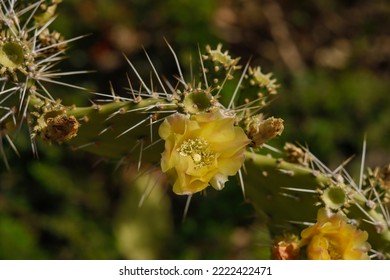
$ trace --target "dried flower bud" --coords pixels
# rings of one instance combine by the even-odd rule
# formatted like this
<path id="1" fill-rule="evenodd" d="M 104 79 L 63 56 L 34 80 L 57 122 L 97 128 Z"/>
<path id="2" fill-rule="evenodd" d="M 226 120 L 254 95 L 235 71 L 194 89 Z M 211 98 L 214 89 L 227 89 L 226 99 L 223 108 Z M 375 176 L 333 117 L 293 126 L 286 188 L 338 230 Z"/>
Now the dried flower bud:
<path id="1" fill-rule="evenodd" d="M 46 127 L 42 128 L 41 134 L 44 139 L 61 143 L 70 139 L 76 136 L 80 125 L 74 116 L 69 116 L 62 114 L 64 115 L 58 115 L 54 117 L 50 117 L 46 119 Z"/>
<path id="2" fill-rule="evenodd" d="M 264 143 L 273 138 L 277 136 L 280 136 L 284 128 L 282 119 L 272 117 L 265 119 L 262 118 L 262 115 L 256 115 L 251 117 L 246 120 L 246 132 L 248 136 L 252 141 L 252 145 L 256 148 L 260 148 Z"/>

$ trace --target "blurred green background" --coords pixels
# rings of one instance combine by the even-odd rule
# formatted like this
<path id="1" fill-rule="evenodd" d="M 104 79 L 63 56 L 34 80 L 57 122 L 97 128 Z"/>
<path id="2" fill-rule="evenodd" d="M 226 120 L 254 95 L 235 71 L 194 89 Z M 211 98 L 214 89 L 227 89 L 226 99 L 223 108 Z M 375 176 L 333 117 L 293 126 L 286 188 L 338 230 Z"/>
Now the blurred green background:
<path id="1" fill-rule="evenodd" d="M 122 53 L 127 55 L 141 73 L 147 76 L 150 69 L 142 48 L 146 49 L 159 72 L 169 78 L 176 73 L 176 66 L 164 38 L 173 46 L 185 70 L 190 68 L 190 54 L 196 59 L 198 46 L 203 50 L 206 44 L 213 46 L 220 42 L 233 54 L 242 58 L 245 63 L 250 57 L 253 65 L 261 65 L 265 72 L 273 72 L 281 85 L 278 97 L 265 110 L 266 114 L 281 117 L 286 121 L 283 136 L 270 143 L 280 149 L 285 141 L 307 144 L 315 155 L 330 167 L 334 168 L 354 154 L 357 158 L 348 166 L 352 174 L 358 174 L 364 135 L 367 135 L 367 166 L 388 164 L 390 153 L 390 40 L 390 1 L 336 0 L 303 1 L 209 0 L 192 1 L 188 0 L 64 0 L 58 8 L 59 17 L 52 26 L 68 38 L 90 33 L 86 38 L 73 42 L 68 52 L 69 59 L 60 65 L 62 71 L 91 69 L 97 72 L 75 77 L 67 77 L 68 81 L 100 92 L 109 92 L 109 80 L 120 95 L 127 85 L 125 72 L 130 72 Z M 3 163 L 0 168 L 0 259 L 249 259 L 270 257 L 266 231 L 257 224 L 257 218 L 251 206 L 243 202 L 241 191 L 234 179 L 220 192 L 209 190 L 206 196 L 194 195 L 186 220 L 181 221 L 187 197 L 174 196 L 151 165 L 155 177 L 139 176 L 135 165 L 117 169 L 117 161 L 97 158 L 88 154 L 72 152 L 65 146 L 39 144 L 39 160 L 32 156 L 29 139 L 22 132 L 15 140 L 21 156 L 17 157 L 10 149 L 6 151 L 12 170 L 7 171 Z M 67 104 L 88 104 L 90 95 L 70 89 L 56 87 L 51 90 Z M 145 193 L 147 197 L 141 207 L 137 206 Z"/>

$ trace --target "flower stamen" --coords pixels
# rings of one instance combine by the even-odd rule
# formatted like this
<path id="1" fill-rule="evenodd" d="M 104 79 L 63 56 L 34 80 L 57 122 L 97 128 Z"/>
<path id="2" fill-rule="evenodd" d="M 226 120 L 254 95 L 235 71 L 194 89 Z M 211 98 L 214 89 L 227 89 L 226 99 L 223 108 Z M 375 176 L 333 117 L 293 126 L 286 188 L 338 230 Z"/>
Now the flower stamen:
<path id="1" fill-rule="evenodd" d="M 200 137 L 196 137 L 195 139 L 189 139 L 183 142 L 177 150 L 182 157 L 190 156 L 195 166 L 195 170 L 210 165 L 214 162 L 215 158 L 215 153 L 211 149 L 208 142 L 204 138 Z"/>

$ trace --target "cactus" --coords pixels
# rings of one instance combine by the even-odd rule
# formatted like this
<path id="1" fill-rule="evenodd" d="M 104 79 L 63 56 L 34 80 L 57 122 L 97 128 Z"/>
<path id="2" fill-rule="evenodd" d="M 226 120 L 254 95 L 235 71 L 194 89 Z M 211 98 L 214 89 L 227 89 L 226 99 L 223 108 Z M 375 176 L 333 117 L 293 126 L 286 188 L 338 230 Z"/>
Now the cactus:
<path id="1" fill-rule="evenodd" d="M 333 172 L 323 164 L 307 149 L 286 143 L 283 152 L 269 146 L 267 142 L 283 133 L 284 124 L 281 118 L 265 117 L 263 110 L 277 93 L 278 84 L 271 74 L 264 74 L 258 66 L 252 67 L 249 62 L 242 65 L 239 58 L 234 58 L 219 45 L 215 48 L 207 46 L 204 53 L 199 49 L 199 76 L 185 77 L 173 48 L 168 44 L 178 71 L 178 76 L 175 84 L 161 78 L 146 53 L 154 77 L 149 85 L 144 81 L 129 59 L 125 57 L 138 79 L 138 90 L 134 90 L 133 81 L 129 81 L 129 97 L 117 96 L 113 90 L 110 94 L 95 94 L 107 98 L 104 102 L 97 101 L 90 106 L 65 105 L 47 90 L 44 83 L 48 82 L 77 89 L 83 88 L 53 79 L 70 74 L 79 74 L 85 72 L 51 72 L 56 63 L 63 58 L 67 43 L 77 38 L 66 40 L 58 33 L 50 30 L 58 0 L 41 8 L 42 0 L 24 7 L 16 7 L 17 1 L 2 2 L 0 50 L 1 80 L 0 104 L 1 114 L 0 118 L 1 136 L 0 149 L 5 165 L 10 166 L 4 152 L 6 141 L 16 153 L 17 149 L 12 140 L 13 133 L 23 124 L 28 125 L 34 151 L 36 138 L 44 143 L 65 144 L 75 151 L 82 151 L 124 162 L 136 162 L 139 171 L 143 163 L 159 165 L 173 187 L 173 193 L 190 197 L 206 190 L 208 186 L 221 191 L 232 176 L 237 176 L 243 191 L 243 200 L 251 203 L 274 241 L 273 250 L 274 258 L 285 259 L 303 258 L 340 259 L 390 258 L 389 167 L 368 169 L 366 174 L 362 171 L 358 182 L 354 181 L 342 165 Z M 344 246 L 337 233 L 352 240 L 350 248 Z M 325 232 L 326 224 L 332 228 Z M 274 152 L 268 154 L 270 147 Z"/>

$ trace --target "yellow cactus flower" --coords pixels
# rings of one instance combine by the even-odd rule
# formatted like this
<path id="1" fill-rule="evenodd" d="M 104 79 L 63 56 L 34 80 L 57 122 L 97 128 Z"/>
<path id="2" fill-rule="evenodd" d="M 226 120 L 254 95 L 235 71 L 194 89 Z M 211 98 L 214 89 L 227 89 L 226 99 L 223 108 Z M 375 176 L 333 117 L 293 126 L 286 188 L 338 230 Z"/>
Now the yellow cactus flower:
<path id="1" fill-rule="evenodd" d="M 218 190 L 222 189 L 229 176 L 235 175 L 241 167 L 244 161 L 244 152 L 245 148 L 250 142 L 242 128 L 234 125 L 234 118 L 219 110 L 215 110 L 211 112 L 188 115 L 176 113 L 166 118 L 159 128 L 159 135 L 165 142 L 165 149 L 162 154 L 161 165 L 162 170 L 173 182 L 173 190 L 176 194 L 187 195 L 201 191 L 206 188 L 209 184 L 213 187 Z"/>
<path id="2" fill-rule="evenodd" d="M 314 260 L 365 260 L 370 258 L 367 253 L 371 246 L 367 243 L 368 233 L 357 229 L 354 225 L 347 223 L 347 218 L 340 214 L 336 214 L 329 212 L 324 208 L 321 208 L 318 212 L 317 219 L 317 223 L 303 230 L 301 233 L 302 240 L 300 245 L 301 247 L 307 245 L 307 258 Z"/>

